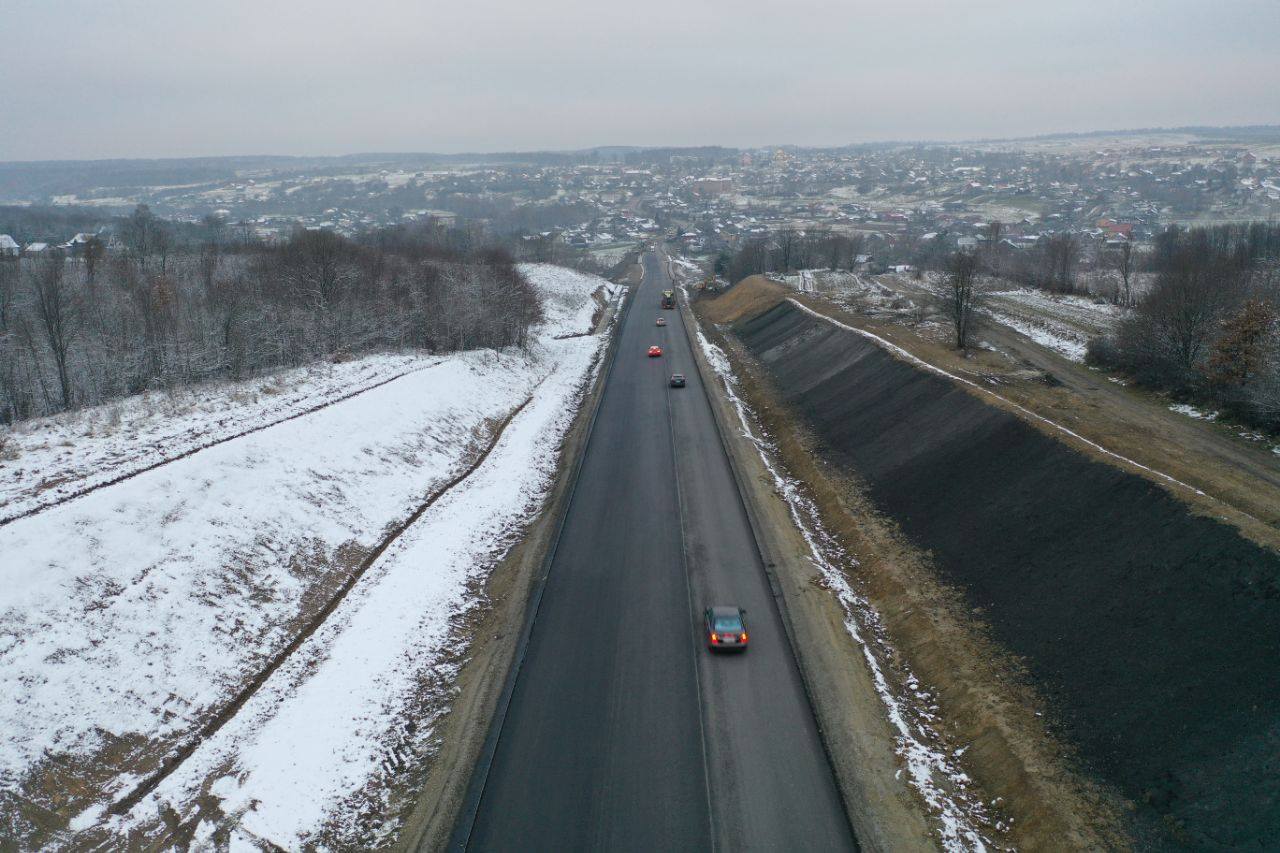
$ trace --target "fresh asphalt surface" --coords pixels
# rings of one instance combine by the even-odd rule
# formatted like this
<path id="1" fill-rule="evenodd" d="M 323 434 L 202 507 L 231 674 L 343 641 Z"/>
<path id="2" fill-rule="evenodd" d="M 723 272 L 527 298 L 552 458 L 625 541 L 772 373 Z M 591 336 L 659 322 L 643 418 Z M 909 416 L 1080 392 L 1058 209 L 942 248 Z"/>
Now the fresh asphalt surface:
<path id="1" fill-rule="evenodd" d="M 620 330 L 621 338 L 523 663 L 519 672 L 470 838 L 470 849 L 486 851 L 643 850 L 848 850 L 856 846 L 684 331 L 680 312 L 660 310 L 660 292 L 671 287 L 661 258 L 646 253 L 643 282 Z M 742 655 L 712 655 L 704 645 L 701 611 L 714 603 L 746 608 L 751 650 Z M 689 387 L 669 390 L 666 380 L 673 371 L 685 373 Z M 663 346 L 663 358 L 645 357 L 651 344 Z M 659 315 L 670 325 L 654 326 Z"/>

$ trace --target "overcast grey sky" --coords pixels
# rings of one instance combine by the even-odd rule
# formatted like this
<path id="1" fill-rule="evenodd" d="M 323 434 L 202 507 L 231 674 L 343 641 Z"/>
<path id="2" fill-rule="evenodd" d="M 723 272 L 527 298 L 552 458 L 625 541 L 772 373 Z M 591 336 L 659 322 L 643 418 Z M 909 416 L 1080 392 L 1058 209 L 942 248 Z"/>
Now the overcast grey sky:
<path id="1" fill-rule="evenodd" d="M 780 143 L 822 145 L 882 139 L 950 139 L 1153 126 L 1280 123 L 1280 0 L 965 0 L 711 0 L 650 0 L 638 3 L 573 0 L 307 0 L 93 0 L 0 0 L 0 160 L 248 154 L 329 154 L 378 151 L 478 151 L 582 148 L 602 144 L 751 146 Z"/>

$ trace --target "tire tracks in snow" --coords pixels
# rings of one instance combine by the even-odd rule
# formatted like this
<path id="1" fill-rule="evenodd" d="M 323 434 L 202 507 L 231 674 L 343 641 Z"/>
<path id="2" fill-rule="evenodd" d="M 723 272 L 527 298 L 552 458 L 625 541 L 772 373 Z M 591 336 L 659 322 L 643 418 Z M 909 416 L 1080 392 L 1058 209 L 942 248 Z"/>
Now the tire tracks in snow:
<path id="1" fill-rule="evenodd" d="M 443 362 L 438 360 L 427 365 L 404 371 L 293 414 L 197 446 L 170 457 L 129 470 L 124 473 L 36 505 L 26 510 L 7 516 L 0 517 L 0 527 L 73 501 L 93 492 L 110 487 L 217 446 L 317 412 L 383 386 L 412 374 L 435 367 Z"/>
<path id="2" fill-rule="evenodd" d="M 363 576 L 396 540 L 442 497 L 468 478 L 481 467 L 502 438 L 508 426 L 534 398 L 540 380 L 529 395 L 498 424 L 491 438 L 477 457 L 459 473 L 435 490 L 406 517 L 390 529 L 323 606 L 287 644 L 222 709 L 203 725 L 195 736 L 164 759 L 160 767 L 107 809 L 108 815 L 123 815 L 130 811 L 175 771 L 207 740 L 229 722 L 284 663 L 325 623 Z M 379 384 L 385 384 L 399 377 L 394 377 Z"/>

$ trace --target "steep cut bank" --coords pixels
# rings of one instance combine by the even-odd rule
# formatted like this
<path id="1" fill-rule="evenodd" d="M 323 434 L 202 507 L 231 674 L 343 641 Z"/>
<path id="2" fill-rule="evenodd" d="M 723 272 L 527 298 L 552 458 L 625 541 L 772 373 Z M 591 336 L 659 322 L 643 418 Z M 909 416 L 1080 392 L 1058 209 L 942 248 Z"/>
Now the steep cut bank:
<path id="1" fill-rule="evenodd" d="M 1240 537 L 1232 527 L 1192 513 L 1163 489 L 1136 475 L 1096 461 L 941 378 L 897 359 L 871 341 L 782 303 L 735 325 L 735 333 L 810 427 L 826 460 L 864 483 L 869 497 L 918 547 L 929 550 L 943 579 L 959 588 L 999 642 L 1024 662 L 1038 690 L 1053 704 L 1063 738 L 1076 745 L 1085 765 L 1134 801 L 1139 834 L 1149 845 L 1190 847 L 1259 846 L 1280 833 L 1280 785 L 1274 760 L 1280 737 L 1280 681 L 1272 671 L 1280 645 L 1280 557 Z"/>

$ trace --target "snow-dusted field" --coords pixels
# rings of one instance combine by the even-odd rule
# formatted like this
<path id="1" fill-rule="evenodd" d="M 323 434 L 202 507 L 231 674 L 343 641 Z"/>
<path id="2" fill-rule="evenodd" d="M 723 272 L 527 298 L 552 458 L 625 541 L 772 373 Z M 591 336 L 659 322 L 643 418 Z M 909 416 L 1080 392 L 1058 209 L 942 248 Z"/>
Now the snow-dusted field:
<path id="1" fill-rule="evenodd" d="M 1004 290 L 987 290 L 979 309 L 982 314 L 1073 361 L 1084 362 L 1088 341 L 1110 332 L 1125 314 L 1125 309 L 1105 301 L 1084 296 L 1053 294 L 1031 288 L 1006 286 Z M 918 280 L 890 274 L 860 282 L 858 287 L 845 289 L 876 305 L 910 311 L 911 304 L 903 305 L 904 294 L 914 294 L 918 298 L 922 290 L 938 299 L 946 299 L 946 277 L 937 273 L 927 273 Z"/>
<path id="2" fill-rule="evenodd" d="M 141 447 L 166 433 L 198 438 L 200 418 L 279 419 L 408 370 L 406 375 L 316 411 L 260 429 L 0 527 L 0 763 L 0 812 L 15 812 L 20 799 L 70 820 L 69 828 L 47 840 L 60 847 L 103 833 L 153 828 L 162 805 L 184 819 L 192 816 L 197 795 L 211 785 L 238 837 L 295 848 L 324 824 L 345 799 L 378 786 L 390 753 L 404 740 L 404 709 L 421 700 L 424 683 L 445 691 L 451 673 L 444 662 L 460 641 L 452 624 L 474 602 L 474 588 L 537 508 L 554 475 L 559 447 L 604 339 L 589 333 L 603 280 L 554 267 L 529 265 L 522 270 L 545 294 L 547 319 L 529 353 L 473 352 L 431 359 L 374 356 L 290 385 L 289 408 L 255 407 L 249 390 L 235 404 L 206 399 L 169 424 L 162 416 L 142 417 L 136 434 L 121 430 L 105 439 L 123 458 L 146 458 Z M 385 532 L 469 465 L 497 424 L 522 405 L 480 467 L 442 496 L 382 554 L 323 625 L 277 670 L 234 716 L 128 815 L 105 818 L 105 810 L 154 769 L 159 758 L 191 737 L 275 655 Z M 65 470 L 91 470 L 76 458 L 81 425 L 57 424 L 72 445 Z M 71 792 L 49 788 L 54 772 L 69 775 Z M 90 437 L 85 453 L 102 455 L 107 444 Z M 18 825 L 0 824 L 0 847 Z M 428 718 L 416 727 L 417 743 L 429 734 Z M 214 831 L 213 813 L 197 834 Z"/>
<path id="3" fill-rule="evenodd" d="M 322 363 L 237 383 L 214 383 L 169 391 L 149 392 L 98 407 L 22 422 L 7 434 L 12 445 L 12 458 L 0 458 L 0 521 L 61 501 L 94 487 L 189 452 L 298 415 L 335 400 L 437 362 L 438 358 L 417 354 L 375 356 L 338 364 Z"/>
<path id="4" fill-rule="evenodd" d="M 1026 287 L 990 293 L 984 312 L 999 322 L 1074 361 L 1083 362 L 1089 340 L 1111 332 L 1124 314 L 1125 309 L 1103 301 L 1074 295 L 1053 295 Z"/>
<path id="5" fill-rule="evenodd" d="M 1112 331 L 1126 310 L 1102 300 L 1074 295 L 1057 295 L 1029 288 L 1015 287 L 987 292 L 979 310 L 986 316 L 1073 361 L 1084 362 L 1088 341 Z M 901 317 L 911 316 L 914 323 L 922 300 L 926 303 L 947 297 L 945 275 L 928 272 L 918 279 L 898 274 L 867 276 L 845 271 L 804 270 L 797 273 L 774 277 L 802 293 L 818 293 L 829 297 L 839 305 L 868 313 Z"/>

